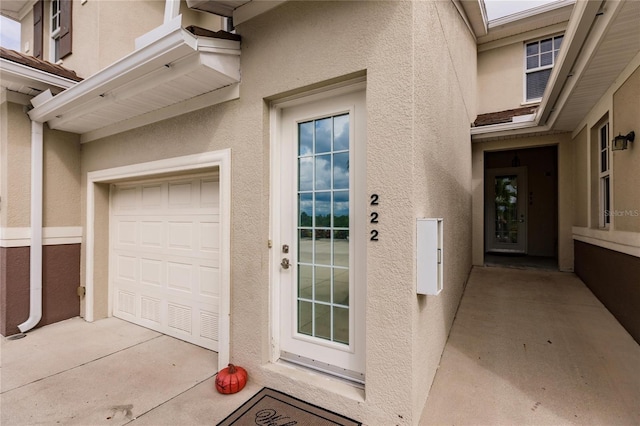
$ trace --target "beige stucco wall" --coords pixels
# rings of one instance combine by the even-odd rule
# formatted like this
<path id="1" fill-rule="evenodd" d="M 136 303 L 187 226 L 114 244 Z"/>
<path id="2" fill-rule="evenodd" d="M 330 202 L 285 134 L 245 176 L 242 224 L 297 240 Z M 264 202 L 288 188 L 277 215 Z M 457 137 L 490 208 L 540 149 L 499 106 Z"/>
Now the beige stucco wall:
<path id="1" fill-rule="evenodd" d="M 242 36 L 242 78 L 240 99 L 87 144 L 82 146 L 82 180 L 91 171 L 220 149 L 232 148 L 232 245 L 231 360 L 248 368 L 253 381 L 281 388 L 302 399 L 350 415 L 369 424 L 417 424 L 470 266 L 469 246 L 470 172 L 469 122 L 475 117 L 475 45 L 453 4 L 446 2 L 335 2 L 290 2 L 239 26 L 238 31 Z M 270 127 L 266 100 L 326 81 L 356 74 L 367 74 L 367 192 L 380 194 L 380 242 L 367 244 L 367 358 L 365 391 L 361 394 L 345 384 L 301 371 L 293 373 L 270 366 L 269 262 Z M 415 292 L 415 218 L 425 216 L 445 217 L 445 291 L 438 297 L 418 297 Z M 413 371 L 405 386 L 388 386 L 397 382 L 398 371 Z M 97 274 L 106 274 L 106 257 L 95 256 Z M 99 229 L 95 235 L 97 245 L 104 246 L 107 232 Z"/>
<path id="2" fill-rule="evenodd" d="M 478 84 L 478 114 L 507 110 L 520 107 L 524 100 L 523 88 L 524 76 L 524 51 L 523 42 L 519 41 L 501 47 L 479 52 L 477 56 L 478 70 L 477 74 Z"/>
<path id="3" fill-rule="evenodd" d="M 31 126 L 30 121 L 22 106 L 16 103 L 6 102 L 2 109 L 6 108 L 6 139 L 2 139 L 3 149 L 3 168 L 3 186 L 7 189 L 2 193 L 3 227 L 28 227 L 30 223 L 30 211 L 31 135 Z"/>
<path id="4" fill-rule="evenodd" d="M 79 136 L 64 132 L 50 131 L 45 124 L 43 144 L 43 227 L 80 226 L 80 151 Z M 2 210 L 2 227 L 30 227 L 31 161 L 31 123 L 22 105 L 9 102 L 2 103 L 3 126 L 2 149 Z"/>
<path id="5" fill-rule="evenodd" d="M 588 152 L 588 140 L 586 127 L 584 127 L 573 140 L 573 163 L 574 167 L 573 184 L 574 203 L 573 210 L 573 226 L 588 227 L 588 167 L 587 169 L 588 162 L 587 158 Z"/>
<path id="6" fill-rule="evenodd" d="M 524 137 L 512 139 L 477 142 L 473 143 L 473 176 L 472 180 L 473 202 L 473 265 L 484 265 L 484 173 L 485 167 L 484 152 L 511 149 L 552 145 L 557 145 L 558 150 L 558 268 L 563 271 L 573 271 L 573 242 L 572 237 L 573 205 L 573 167 L 571 133 L 563 133 L 544 136 Z"/>
<path id="7" fill-rule="evenodd" d="M 79 135 L 49 129 L 45 125 L 44 134 L 43 167 L 43 226 L 47 227 L 80 226 L 81 222 L 80 203 L 80 148 Z"/>
<path id="8" fill-rule="evenodd" d="M 2 118 L 2 142 L 0 196 L 2 197 L 1 220 L 0 226 L 12 228 L 30 227 L 31 198 L 31 122 L 22 105 L 10 102 L 3 102 L 0 114 Z M 80 151 L 79 136 L 64 132 L 50 131 L 45 124 L 43 144 L 43 227 L 80 226 Z"/>
<path id="9" fill-rule="evenodd" d="M 613 208 L 617 214 L 613 217 L 615 229 L 621 231 L 640 232 L 640 99 L 640 67 L 636 69 L 632 74 L 613 95 L 613 118 L 611 138 L 619 134 L 626 135 L 629 131 L 634 130 L 636 135 L 635 141 L 629 144 L 627 150 L 613 152 Z"/>
<path id="10" fill-rule="evenodd" d="M 148 32 L 162 23 L 164 14 L 164 1 L 129 1 L 125 3 L 111 0 L 90 0 L 85 3 L 74 1 L 72 13 L 73 27 L 72 54 L 63 59 L 63 66 L 75 71 L 81 76 L 86 78 L 128 54 L 134 51 L 136 38 Z M 45 43 L 45 51 L 48 57 L 48 43 Z M 45 26 L 45 35 L 48 34 L 48 22 Z M 49 5 L 45 5 L 45 15 L 49 9 Z"/>
<path id="11" fill-rule="evenodd" d="M 476 87 L 475 41 L 457 15 L 455 7 L 450 2 L 416 2 L 414 19 L 416 63 L 414 99 L 415 103 L 414 113 L 413 172 L 411 200 L 414 208 L 408 214 L 409 226 L 415 227 L 415 217 L 442 217 L 444 229 L 444 289 L 439 296 L 416 296 L 412 284 L 405 289 L 413 307 L 413 357 L 412 361 L 413 407 L 423 407 L 430 389 L 426 384 L 432 381 L 470 269 L 471 261 L 471 149 L 469 123 L 475 119 Z M 399 245 L 406 244 L 405 240 L 398 240 Z M 408 282 L 415 282 L 415 275 Z M 433 103 L 440 98 L 443 102 Z M 403 167 L 399 161 L 397 167 Z"/>

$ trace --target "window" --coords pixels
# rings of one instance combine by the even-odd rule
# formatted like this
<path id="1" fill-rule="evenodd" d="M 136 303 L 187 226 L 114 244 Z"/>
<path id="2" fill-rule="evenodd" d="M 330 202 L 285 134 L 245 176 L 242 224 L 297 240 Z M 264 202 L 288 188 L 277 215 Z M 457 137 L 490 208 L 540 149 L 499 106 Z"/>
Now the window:
<path id="1" fill-rule="evenodd" d="M 525 101 L 533 101 L 541 99 L 545 89 L 562 42 L 563 35 L 556 36 L 526 43 L 525 48 Z"/>
<path id="2" fill-rule="evenodd" d="M 52 0 L 50 3 L 50 35 L 51 39 L 50 48 L 50 60 L 55 63 L 71 53 L 71 0 Z"/>
<path id="3" fill-rule="evenodd" d="M 605 123 L 599 130 L 598 144 L 599 150 L 599 176 L 600 186 L 599 190 L 600 198 L 600 210 L 599 227 L 608 227 L 610 223 L 610 162 L 609 139 L 609 124 Z"/>

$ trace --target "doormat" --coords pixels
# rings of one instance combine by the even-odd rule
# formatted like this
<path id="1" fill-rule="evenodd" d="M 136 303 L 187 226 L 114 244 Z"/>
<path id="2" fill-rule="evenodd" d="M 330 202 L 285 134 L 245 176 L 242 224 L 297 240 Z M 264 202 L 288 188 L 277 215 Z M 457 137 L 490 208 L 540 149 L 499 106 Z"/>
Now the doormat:
<path id="1" fill-rule="evenodd" d="M 264 388 L 216 426 L 254 426 L 258 425 L 271 426 L 313 426 L 336 425 L 350 426 L 361 425 L 361 423 L 303 401 L 280 392 L 269 388 Z"/>

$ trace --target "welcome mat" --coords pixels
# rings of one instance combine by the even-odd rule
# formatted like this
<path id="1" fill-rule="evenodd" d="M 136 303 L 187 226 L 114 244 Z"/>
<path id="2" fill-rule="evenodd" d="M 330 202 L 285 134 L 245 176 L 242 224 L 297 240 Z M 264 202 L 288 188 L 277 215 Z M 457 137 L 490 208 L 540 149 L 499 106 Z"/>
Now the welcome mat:
<path id="1" fill-rule="evenodd" d="M 230 415 L 218 424 L 218 426 L 254 426 L 258 425 L 267 426 L 313 426 L 336 425 L 352 426 L 361 425 L 361 423 L 308 403 L 275 390 L 268 388 L 264 388 L 255 395 Z"/>

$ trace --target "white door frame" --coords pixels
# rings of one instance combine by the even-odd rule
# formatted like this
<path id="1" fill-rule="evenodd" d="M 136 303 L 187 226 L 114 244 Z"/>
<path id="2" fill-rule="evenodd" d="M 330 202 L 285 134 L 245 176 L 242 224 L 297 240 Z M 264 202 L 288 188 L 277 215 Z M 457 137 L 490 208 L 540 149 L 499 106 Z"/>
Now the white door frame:
<path id="1" fill-rule="evenodd" d="M 519 167 L 495 168 L 485 170 L 485 239 L 485 252 L 520 253 L 527 254 L 528 234 L 528 193 L 527 170 L 527 166 L 517 166 Z M 513 248 L 507 247 L 495 247 L 492 249 L 493 240 L 492 239 L 495 233 L 495 189 L 491 189 L 496 176 L 503 175 L 518 175 L 518 200 L 517 204 L 521 215 L 520 223 L 518 227 L 519 242 L 515 244 Z"/>
<path id="2" fill-rule="evenodd" d="M 221 227 L 220 236 L 220 271 L 221 275 L 220 300 L 218 369 L 224 368 L 229 363 L 230 351 L 230 244 L 231 203 L 231 149 L 216 151 L 178 157 L 89 172 L 87 175 L 86 200 L 85 289 L 85 321 L 94 322 L 94 258 L 95 236 L 95 185 L 125 180 L 147 178 L 164 174 L 185 172 L 190 173 L 218 167 L 219 171 L 220 199 L 220 223 Z M 111 306 L 109 306 L 109 317 L 111 314 Z"/>
<path id="3" fill-rule="evenodd" d="M 280 264 L 282 256 L 280 236 L 282 231 L 281 224 L 281 173 L 278 172 L 282 166 L 281 161 L 282 156 L 280 138 L 282 109 L 310 103 L 348 93 L 365 90 L 367 80 L 363 77 L 357 79 L 344 82 L 272 102 L 270 109 L 270 152 L 271 156 L 270 173 L 270 247 L 272 247 L 270 251 L 270 317 L 271 325 L 269 329 L 270 346 L 271 350 L 270 358 L 273 363 L 281 358 L 281 345 L 279 333 L 281 326 L 280 314 L 282 308 L 280 304 Z"/>

